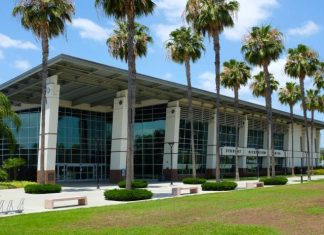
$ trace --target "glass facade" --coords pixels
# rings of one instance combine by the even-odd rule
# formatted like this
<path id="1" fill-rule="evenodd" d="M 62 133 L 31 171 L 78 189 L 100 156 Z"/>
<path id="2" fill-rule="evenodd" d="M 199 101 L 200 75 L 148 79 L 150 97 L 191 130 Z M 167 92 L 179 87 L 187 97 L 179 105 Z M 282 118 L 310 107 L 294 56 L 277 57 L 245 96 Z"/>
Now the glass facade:
<path id="1" fill-rule="evenodd" d="M 228 147 L 235 147 L 235 145 L 236 131 L 234 126 L 228 126 L 220 125 L 220 130 L 219 134 L 220 146 L 223 147 L 227 146 Z"/>
<path id="2" fill-rule="evenodd" d="M 26 160 L 26 167 L 22 169 L 21 174 L 27 179 L 34 180 L 36 175 L 35 172 L 36 172 L 38 157 L 37 159 L 38 151 L 38 139 L 39 133 L 40 113 L 40 109 L 33 109 L 26 111 L 21 111 L 17 112 L 21 120 L 22 124 L 18 133 L 12 122 L 8 122 L 9 127 L 13 130 L 14 136 L 15 134 L 17 144 L 14 152 L 10 152 L 8 143 L 3 139 L 1 139 L 1 144 L 0 155 L 1 153 L 0 165 L 2 165 L 3 161 L 8 158 L 14 156 L 20 156 Z M 31 171 L 35 174 L 30 173 Z"/>
<path id="3" fill-rule="evenodd" d="M 248 130 L 248 139 L 247 146 L 248 148 L 263 149 L 264 137 L 264 131 L 260 130 Z"/>
<path id="4" fill-rule="evenodd" d="M 59 111 L 58 130 L 57 147 L 57 158 L 56 162 L 57 168 L 56 172 L 58 180 L 92 180 L 98 177 L 107 180 L 110 168 L 111 143 L 112 133 L 112 113 L 103 113 L 86 111 L 66 108 L 60 108 Z"/>
<path id="5" fill-rule="evenodd" d="M 235 156 L 222 156 L 221 154 L 220 161 L 220 166 L 221 174 L 225 175 L 228 174 L 235 172 Z"/>
<path id="6" fill-rule="evenodd" d="M 274 139 L 273 138 L 274 144 L 274 149 L 279 150 L 284 150 L 284 134 L 282 133 L 274 133 L 273 137 Z"/>
<path id="7" fill-rule="evenodd" d="M 158 105 L 154 106 L 139 108 L 136 109 L 134 134 L 135 138 L 134 149 L 134 175 L 136 178 L 157 179 L 162 177 L 163 164 L 164 144 L 165 131 L 166 109 L 166 105 Z"/>
<path id="8" fill-rule="evenodd" d="M 192 167 L 191 144 L 191 134 L 190 121 L 188 120 L 182 119 L 180 120 L 179 137 L 178 160 L 178 174 L 192 174 Z M 208 141 L 208 122 L 198 121 L 194 121 L 194 137 L 196 156 L 196 165 L 197 173 L 205 173 L 206 169 L 206 161 Z"/>

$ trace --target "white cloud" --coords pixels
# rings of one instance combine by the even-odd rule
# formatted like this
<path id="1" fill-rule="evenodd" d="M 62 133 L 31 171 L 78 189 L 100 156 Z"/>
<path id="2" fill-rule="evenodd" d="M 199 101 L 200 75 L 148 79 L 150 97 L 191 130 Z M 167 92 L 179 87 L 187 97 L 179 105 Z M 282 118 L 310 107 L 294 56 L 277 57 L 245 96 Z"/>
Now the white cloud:
<path id="1" fill-rule="evenodd" d="M 31 65 L 29 61 L 21 59 L 17 59 L 19 60 L 14 61 L 14 67 L 21 70 L 27 70 L 32 67 L 31 66 Z"/>
<path id="2" fill-rule="evenodd" d="M 28 41 L 24 41 L 18 40 L 13 39 L 6 35 L 0 33 L 0 47 L 3 48 L 10 48 L 27 49 L 37 50 L 37 49 L 36 45 Z"/>
<path id="3" fill-rule="evenodd" d="M 185 8 L 187 1 L 188 0 L 160 0 L 156 2 L 157 6 L 157 11 L 159 11 L 163 13 L 168 21 L 170 22 L 179 21 L 181 18 L 185 9 Z"/>
<path id="4" fill-rule="evenodd" d="M 163 75 L 162 78 L 162 79 L 170 81 L 172 81 L 173 75 L 171 73 L 167 73 Z"/>
<path id="5" fill-rule="evenodd" d="M 106 41 L 109 36 L 109 33 L 112 31 L 108 29 L 100 26 L 92 21 L 88 19 L 82 18 L 75 18 L 74 20 L 73 18 L 72 24 L 71 26 L 79 30 L 79 35 L 80 33 L 81 38 L 94 40 L 97 41 Z"/>
<path id="6" fill-rule="evenodd" d="M 169 39 L 169 36 L 171 32 L 172 31 L 182 26 L 180 25 L 182 24 L 173 24 L 175 25 L 169 24 L 156 24 L 155 26 L 154 24 L 152 28 L 156 35 L 160 40 L 163 44 L 164 43 Z"/>
<path id="7" fill-rule="evenodd" d="M 0 50 L 0 60 L 4 59 L 5 57 L 3 51 Z"/>
<path id="8" fill-rule="evenodd" d="M 237 0 L 240 4 L 240 9 L 235 20 L 235 24 L 234 28 L 226 29 L 224 33 L 226 38 L 230 40 L 241 40 L 244 35 L 247 34 L 250 28 L 263 22 L 271 16 L 271 10 L 279 5 L 278 0 Z"/>
<path id="9" fill-rule="evenodd" d="M 311 36 L 319 32 L 320 31 L 320 27 L 315 23 L 312 21 L 308 21 L 308 22 L 301 26 L 296 28 L 289 29 L 288 31 L 288 35 L 293 36 Z"/>

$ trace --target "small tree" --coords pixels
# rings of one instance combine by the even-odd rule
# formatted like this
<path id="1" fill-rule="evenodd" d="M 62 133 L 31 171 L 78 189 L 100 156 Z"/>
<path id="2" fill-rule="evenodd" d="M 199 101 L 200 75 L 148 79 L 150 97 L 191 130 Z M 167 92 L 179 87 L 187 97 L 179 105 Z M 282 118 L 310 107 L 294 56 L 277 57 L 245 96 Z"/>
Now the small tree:
<path id="1" fill-rule="evenodd" d="M 26 163 L 27 162 L 23 159 L 19 157 L 13 157 L 15 158 L 10 158 L 5 160 L 3 163 L 3 168 L 7 170 L 12 170 L 13 172 L 13 179 L 16 180 L 17 178 L 17 172 L 18 168 L 19 168 L 25 165 Z"/>

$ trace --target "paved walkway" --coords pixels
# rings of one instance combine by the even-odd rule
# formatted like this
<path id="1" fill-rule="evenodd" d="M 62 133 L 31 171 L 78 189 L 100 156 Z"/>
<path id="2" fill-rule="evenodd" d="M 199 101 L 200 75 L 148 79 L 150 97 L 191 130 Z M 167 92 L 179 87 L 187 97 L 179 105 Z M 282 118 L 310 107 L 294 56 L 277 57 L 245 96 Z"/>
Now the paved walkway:
<path id="1" fill-rule="evenodd" d="M 0 200 L 5 200 L 5 210 L 9 201 L 9 200 L 13 200 L 13 205 L 15 209 L 18 205 L 19 201 L 23 198 L 25 199 L 24 208 L 24 214 L 29 213 L 62 210 L 88 207 L 92 207 L 112 205 L 128 203 L 130 202 L 124 202 L 108 201 L 104 199 L 103 192 L 108 189 L 118 188 L 116 185 L 101 185 L 101 189 L 96 189 L 96 183 L 87 184 L 83 183 L 78 183 L 76 184 L 68 184 L 64 185 L 61 193 L 57 194 L 36 195 L 28 194 L 24 193 L 24 189 L 16 189 L 0 190 Z M 58 202 L 54 205 L 61 207 L 53 210 L 44 209 L 44 200 L 46 199 L 67 197 L 71 197 L 74 196 L 87 196 L 88 200 L 88 206 L 70 206 L 74 203 L 73 201 L 67 202 Z M 150 183 L 148 189 L 154 193 L 153 199 L 159 199 L 168 198 L 172 197 L 171 193 L 172 187 L 169 183 Z M 238 189 L 242 190 L 246 189 L 246 182 L 257 182 L 257 180 L 251 180 L 247 181 L 238 181 Z M 296 177 L 290 178 L 288 184 L 296 184 L 300 183 L 300 177 Z M 324 176 L 313 176 L 311 180 L 317 180 L 324 179 Z M 180 182 L 175 182 L 173 186 L 181 186 L 184 185 Z M 205 192 L 200 190 L 199 194 L 214 193 L 216 192 Z M 308 179 L 304 176 L 304 180 Z M 220 193 L 227 193 L 225 192 L 217 192 Z M 17 215 L 15 214 L 8 214 L 11 215 Z M 0 215 L 0 217 L 5 215 Z"/>

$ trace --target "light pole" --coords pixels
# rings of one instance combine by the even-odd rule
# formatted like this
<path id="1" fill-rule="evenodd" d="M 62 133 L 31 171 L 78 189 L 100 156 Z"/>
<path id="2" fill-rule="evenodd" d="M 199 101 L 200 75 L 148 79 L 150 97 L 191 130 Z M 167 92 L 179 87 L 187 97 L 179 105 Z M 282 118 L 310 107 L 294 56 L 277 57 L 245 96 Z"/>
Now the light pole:
<path id="1" fill-rule="evenodd" d="M 170 161 L 171 165 L 170 170 L 171 168 L 170 180 L 170 182 L 171 180 L 170 185 L 173 185 L 173 147 L 175 143 L 176 142 L 168 142 L 166 143 L 170 146 L 171 154 L 171 159 Z"/>

